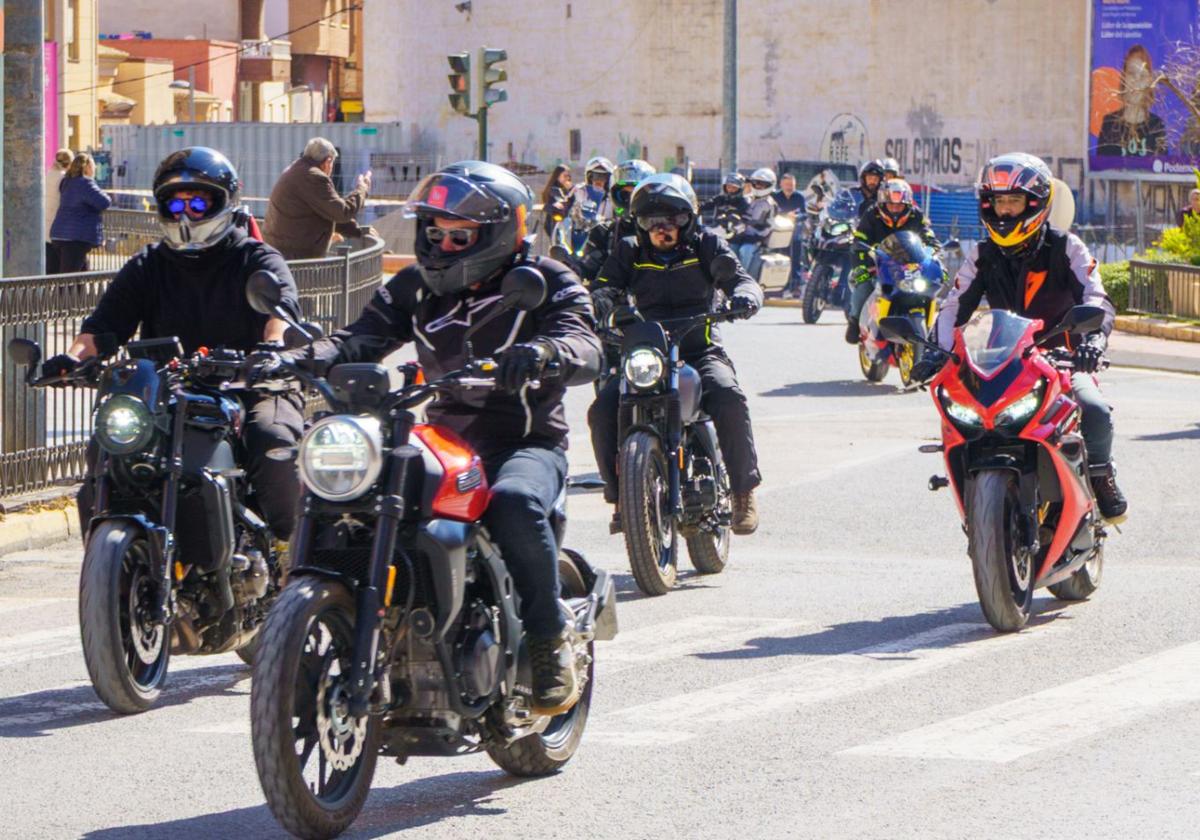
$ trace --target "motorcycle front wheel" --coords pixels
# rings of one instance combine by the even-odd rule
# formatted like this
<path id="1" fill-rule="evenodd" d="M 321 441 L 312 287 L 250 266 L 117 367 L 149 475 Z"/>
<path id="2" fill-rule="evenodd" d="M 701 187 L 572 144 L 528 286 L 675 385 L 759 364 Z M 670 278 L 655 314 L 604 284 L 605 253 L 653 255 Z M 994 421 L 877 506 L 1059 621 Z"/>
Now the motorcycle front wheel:
<path id="1" fill-rule="evenodd" d="M 861 371 L 866 379 L 872 382 L 881 382 L 886 376 L 889 366 L 887 358 L 876 358 L 873 362 L 867 354 L 865 343 L 860 339 L 858 346 L 858 353 Z"/>
<path id="2" fill-rule="evenodd" d="M 669 474 L 665 455 L 658 437 L 643 431 L 635 431 L 626 438 L 619 453 L 620 503 L 623 530 L 633 575 L 640 589 L 647 595 L 658 596 L 665 594 L 673 587 L 677 574 L 678 539 L 676 522 L 669 509 Z"/>
<path id="3" fill-rule="evenodd" d="M 169 631 L 156 617 L 160 574 L 152 568 L 150 548 L 142 529 L 126 521 L 109 520 L 97 526 L 88 540 L 80 577 L 79 616 L 84 658 L 91 682 L 98 696 L 110 709 L 121 714 L 134 714 L 150 708 L 157 699 L 166 680 L 170 655 Z"/>
<path id="4" fill-rule="evenodd" d="M 380 729 L 378 716 L 353 717 L 348 710 L 355 618 L 354 600 L 345 586 L 335 581 L 302 577 L 291 580 L 272 609 L 261 632 L 262 642 L 255 658 L 251 691 L 251 723 L 253 751 L 260 781 L 271 812 L 285 829 L 302 838 L 329 838 L 342 833 L 359 814 L 369 792 L 378 756 Z"/>
<path id="5" fill-rule="evenodd" d="M 825 307 L 831 268 L 828 264 L 821 263 L 813 271 L 804 291 L 802 311 L 803 320 L 807 324 L 813 324 L 817 323 Z"/>
<path id="6" fill-rule="evenodd" d="M 985 470 L 978 473 L 972 481 L 966 509 L 968 518 L 968 553 L 971 558 L 976 589 L 985 618 L 997 630 L 1004 632 L 1016 631 L 1026 624 L 1032 608 L 1036 558 L 1018 541 L 1020 505 L 1016 475 L 1009 470 Z"/>

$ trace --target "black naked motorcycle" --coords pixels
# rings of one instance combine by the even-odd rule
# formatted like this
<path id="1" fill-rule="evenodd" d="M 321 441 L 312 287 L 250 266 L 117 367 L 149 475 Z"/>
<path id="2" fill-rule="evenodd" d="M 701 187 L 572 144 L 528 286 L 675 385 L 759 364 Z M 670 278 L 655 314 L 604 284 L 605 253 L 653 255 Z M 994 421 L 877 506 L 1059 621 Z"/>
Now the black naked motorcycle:
<path id="1" fill-rule="evenodd" d="M 741 311 L 730 309 L 686 318 L 654 322 L 640 320 L 628 306 L 615 313 L 612 322 L 621 325 L 622 380 L 618 419 L 618 468 L 621 523 L 634 577 L 640 589 L 648 595 L 663 595 L 673 587 L 677 574 L 678 536 L 684 536 L 692 564 L 701 574 L 721 573 L 728 561 L 732 507 L 728 478 L 712 420 L 701 412 L 701 379 L 698 371 L 680 360 L 680 344 L 690 331 L 741 316 Z"/>
<path id="2" fill-rule="evenodd" d="M 850 298 L 848 277 L 851 265 L 851 251 L 857 217 L 857 207 L 849 190 L 843 190 L 829 205 L 822 209 L 809 244 L 811 259 L 810 277 L 804 288 L 802 303 L 802 316 L 805 323 L 815 324 L 827 306 L 835 306 L 848 313 Z"/>
<path id="3" fill-rule="evenodd" d="M 220 386 L 236 378 L 245 358 L 243 352 L 218 349 L 185 356 L 177 337 L 129 341 L 121 358 L 111 336 L 96 336 L 101 353 L 64 376 L 34 377 L 42 353 L 36 342 L 14 338 L 7 347 L 14 360 L 31 368 L 26 381 L 34 387 L 67 386 L 96 388 L 93 443 L 96 453 L 94 514 L 88 526 L 80 583 L 79 608 L 83 653 L 92 685 L 102 701 L 117 713 L 129 714 L 147 710 L 162 692 L 172 654 L 214 654 L 233 651 L 250 664 L 269 607 L 279 588 L 280 569 L 273 536 L 258 512 L 237 457 L 245 411 L 240 399 Z"/>
<path id="4" fill-rule="evenodd" d="M 300 443 L 297 460 L 306 491 L 293 539 L 288 584 L 268 617 L 263 646 L 255 661 L 251 698 L 252 740 L 259 777 L 270 808 L 283 827 L 302 837 L 331 837 L 348 828 L 363 807 L 380 754 L 404 763 L 412 756 L 452 756 L 484 751 L 504 770 L 518 776 L 547 776 L 566 764 L 580 745 L 590 708 L 595 640 L 611 639 L 616 633 L 615 592 L 607 572 L 592 569 L 578 553 L 560 548 L 561 607 L 572 631 L 580 700 L 554 718 L 531 711 L 531 669 L 514 586 L 502 556 L 481 521 L 490 497 L 482 462 L 467 443 L 447 428 L 417 422 L 416 412 L 441 394 L 494 386 L 495 362 L 482 358 L 435 381 L 425 382 L 415 364 L 402 367 L 404 386 L 390 391 L 388 370 L 377 364 L 321 364 L 309 357 L 280 367 L 276 375 L 295 377 L 321 393 L 330 410 L 319 416 Z M 545 295 L 545 279 L 529 267 L 518 267 L 503 280 L 501 304 L 467 331 L 468 337 L 504 311 L 536 309 Z M 277 315 L 278 291 L 266 283 L 247 289 L 254 308 Z M 565 493 L 553 519 L 560 547 L 565 526 Z"/>

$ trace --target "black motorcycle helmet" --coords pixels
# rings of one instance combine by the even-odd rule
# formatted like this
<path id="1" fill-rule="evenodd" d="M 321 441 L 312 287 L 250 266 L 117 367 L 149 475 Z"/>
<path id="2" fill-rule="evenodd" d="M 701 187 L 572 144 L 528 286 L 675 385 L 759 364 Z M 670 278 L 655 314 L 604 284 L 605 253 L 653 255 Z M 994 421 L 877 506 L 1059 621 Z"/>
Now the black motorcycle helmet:
<path id="1" fill-rule="evenodd" d="M 883 161 L 879 159 L 874 159 L 866 162 L 860 167 L 858 175 L 858 181 L 860 190 L 864 198 L 874 201 L 879 187 L 883 183 L 885 175 L 885 170 Z M 878 176 L 878 180 L 874 188 L 869 188 L 865 181 L 867 175 L 872 174 Z"/>
<path id="2" fill-rule="evenodd" d="M 180 254 L 198 256 L 225 239 L 239 219 L 241 181 L 232 163 L 221 152 L 205 147 L 189 147 L 168 155 L 157 168 L 152 189 L 163 234 L 163 243 Z M 178 191 L 205 191 L 211 198 L 201 217 L 193 217 L 178 207 L 172 208 L 172 200 Z"/>
<path id="3" fill-rule="evenodd" d="M 532 209 L 533 197 L 528 187 L 511 171 L 495 164 L 468 160 L 449 165 L 423 179 L 413 191 L 404 207 L 405 218 L 416 218 L 415 254 L 422 278 L 432 292 L 439 295 L 451 295 L 492 278 L 524 247 L 527 231 L 527 218 Z M 439 217 L 471 221 L 479 225 L 476 241 L 464 250 L 449 252 L 431 242 L 425 230 Z"/>
<path id="4" fill-rule="evenodd" d="M 614 215 L 619 218 L 624 217 L 627 213 L 632 191 L 641 180 L 657 173 L 657 169 L 642 159 L 631 159 L 620 163 L 617 167 L 613 185 L 610 191 L 613 207 Z"/>
<path id="5" fill-rule="evenodd" d="M 726 174 L 722 183 L 722 193 L 728 195 L 739 195 L 743 193 L 746 179 L 743 175 L 735 171 Z M 725 187 L 736 187 L 736 192 L 730 192 L 726 191 Z"/>
<path id="6" fill-rule="evenodd" d="M 647 248 L 653 247 L 649 238 L 649 232 L 641 226 L 640 220 L 659 215 L 687 215 L 687 221 L 680 225 L 679 242 L 686 243 L 694 236 L 698 228 L 699 204 L 692 186 L 680 175 L 664 173 L 649 176 L 639 183 L 630 200 L 630 211 L 635 220 L 639 220 L 636 233 L 639 244 Z"/>

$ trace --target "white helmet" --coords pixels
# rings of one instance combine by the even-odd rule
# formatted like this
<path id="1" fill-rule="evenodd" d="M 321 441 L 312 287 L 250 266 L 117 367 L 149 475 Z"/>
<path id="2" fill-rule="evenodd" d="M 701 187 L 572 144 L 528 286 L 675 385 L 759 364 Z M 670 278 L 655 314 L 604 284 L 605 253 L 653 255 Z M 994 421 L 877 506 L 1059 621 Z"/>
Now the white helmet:
<path id="1" fill-rule="evenodd" d="M 596 156 L 589 159 L 585 167 L 584 183 L 589 183 L 593 174 L 603 174 L 606 178 L 606 185 L 611 186 L 612 181 L 616 168 L 610 160 L 601 156 Z"/>
<path id="2" fill-rule="evenodd" d="M 776 184 L 776 176 L 773 170 L 764 167 L 754 171 L 748 179 L 751 185 L 751 194 L 757 198 L 761 198 L 769 196 L 774 192 Z"/>

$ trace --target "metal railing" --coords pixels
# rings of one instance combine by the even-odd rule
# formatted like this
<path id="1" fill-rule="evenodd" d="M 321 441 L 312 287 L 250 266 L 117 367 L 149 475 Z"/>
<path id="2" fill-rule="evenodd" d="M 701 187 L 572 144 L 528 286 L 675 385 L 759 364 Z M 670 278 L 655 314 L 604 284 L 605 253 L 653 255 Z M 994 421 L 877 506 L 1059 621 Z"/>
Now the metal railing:
<path id="1" fill-rule="evenodd" d="M 24 383 L 22 373 L 4 351 L 0 383 L 0 498 L 80 480 L 85 472 L 84 455 L 90 435 L 94 393 L 85 389 L 29 389 Z M 15 336 L 39 341 L 46 358 L 66 351 L 120 266 L 79 274 L 0 279 L 0 350 Z M 356 318 L 382 280 L 383 241 L 375 237 L 366 237 L 357 248 L 342 244 L 334 256 L 288 263 L 300 292 L 304 318 L 319 323 L 327 333 Z M 139 233 L 134 212 L 120 211 L 131 215 L 123 218 L 120 249 L 131 248 L 134 254 L 147 242 L 131 247 Z"/>
<path id="2" fill-rule="evenodd" d="M 1155 263 L 1132 259 L 1129 264 L 1129 309 L 1136 312 L 1173 317 L 1200 319 L 1200 267 L 1178 264 Z"/>

